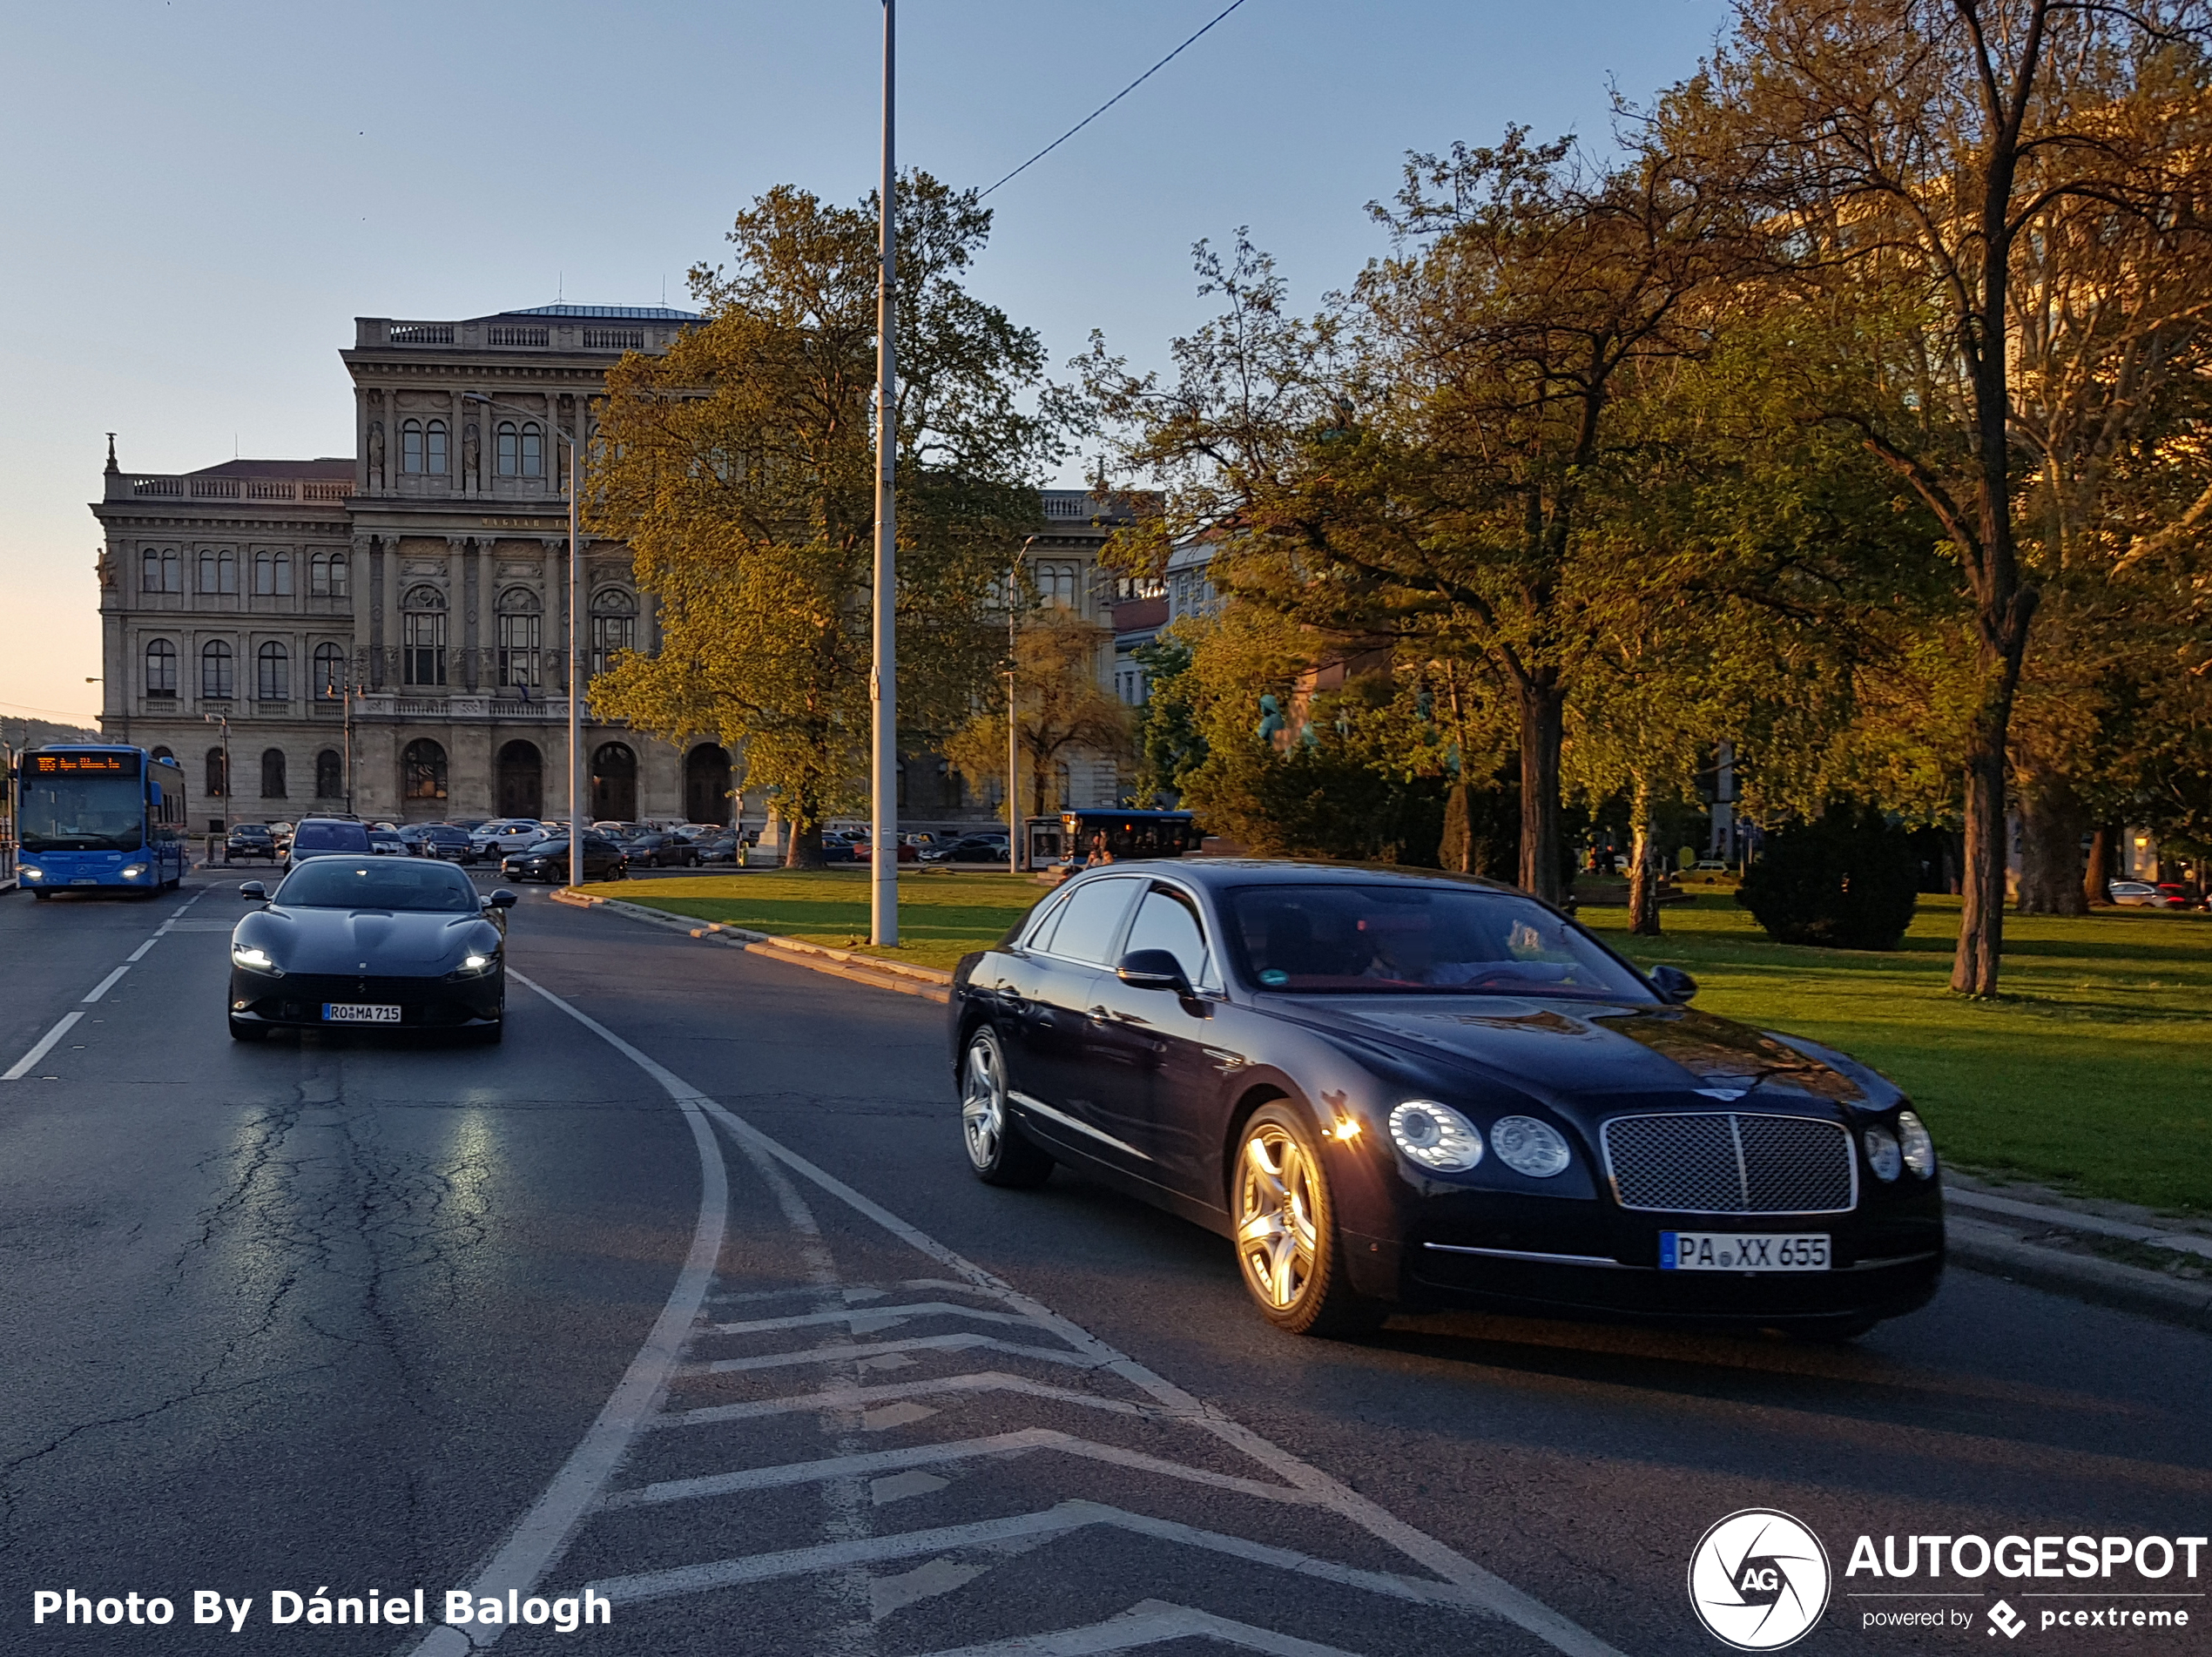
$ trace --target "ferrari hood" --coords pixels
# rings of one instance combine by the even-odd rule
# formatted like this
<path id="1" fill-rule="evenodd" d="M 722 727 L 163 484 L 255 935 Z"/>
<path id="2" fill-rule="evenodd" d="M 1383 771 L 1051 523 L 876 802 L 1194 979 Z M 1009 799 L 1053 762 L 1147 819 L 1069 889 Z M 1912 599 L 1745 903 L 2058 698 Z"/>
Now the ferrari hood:
<path id="1" fill-rule="evenodd" d="M 479 913 L 365 909 L 273 907 L 245 917 L 234 931 L 234 941 L 263 948 L 287 973 L 403 975 L 442 971 L 469 953 L 498 946 L 498 931 Z"/>

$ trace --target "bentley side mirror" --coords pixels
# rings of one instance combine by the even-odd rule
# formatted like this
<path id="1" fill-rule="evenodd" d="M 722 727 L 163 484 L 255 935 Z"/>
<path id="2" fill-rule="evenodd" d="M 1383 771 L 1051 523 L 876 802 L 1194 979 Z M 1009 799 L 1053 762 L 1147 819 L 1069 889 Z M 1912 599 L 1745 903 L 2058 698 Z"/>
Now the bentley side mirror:
<path id="1" fill-rule="evenodd" d="M 1190 994 L 1190 986 L 1177 958 L 1171 952 L 1160 949 L 1140 949 L 1123 955 L 1116 972 L 1120 983 L 1136 989 L 1172 991 L 1184 995 Z"/>
<path id="2" fill-rule="evenodd" d="M 240 884 L 239 893 L 241 899 L 254 901 L 266 901 L 267 895 L 265 884 L 260 881 L 249 881 Z"/>
<path id="3" fill-rule="evenodd" d="M 1696 996 L 1698 987 L 1696 980 L 1689 973 L 1676 967 L 1664 964 L 1653 967 L 1648 975 L 1663 1000 L 1675 1004 L 1687 1004 Z"/>
<path id="4" fill-rule="evenodd" d="M 501 909 L 512 908 L 518 900 L 517 894 L 512 890 L 502 888 L 494 890 L 483 899 L 486 906 Z"/>

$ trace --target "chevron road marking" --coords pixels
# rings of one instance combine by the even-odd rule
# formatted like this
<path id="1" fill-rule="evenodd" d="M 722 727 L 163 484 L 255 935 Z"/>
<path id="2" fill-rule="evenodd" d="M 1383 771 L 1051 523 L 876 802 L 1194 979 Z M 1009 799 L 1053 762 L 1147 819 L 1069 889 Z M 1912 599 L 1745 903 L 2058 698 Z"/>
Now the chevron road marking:
<path id="1" fill-rule="evenodd" d="M 1353 1657 L 1342 1650 L 1167 1602 L 1146 1600 L 1106 1622 L 1039 1635 L 1032 1635 L 930 1654 L 926 1657 L 1093 1657 L 1179 1639 L 1202 1638 L 1276 1657 Z"/>
<path id="2" fill-rule="evenodd" d="M 872 1328 L 884 1328 L 909 1318 L 927 1316 L 958 1316 L 981 1321 L 1015 1324 L 1030 1324 L 1035 1320 L 1022 1313 L 995 1312 L 948 1302 L 928 1302 L 887 1307 L 857 1306 L 842 1310 L 740 1323 L 706 1325 L 699 1333 L 731 1336 L 841 1323 L 870 1324 Z"/>
<path id="3" fill-rule="evenodd" d="M 685 1366 L 677 1373 L 685 1376 L 732 1373 L 777 1367 L 830 1362 L 925 1351 L 988 1350 L 1084 1369 L 1103 1367 L 1096 1360 L 1086 1355 L 1012 1344 L 980 1335 L 959 1333 L 862 1345 L 846 1343 L 739 1358 L 726 1358 Z"/>

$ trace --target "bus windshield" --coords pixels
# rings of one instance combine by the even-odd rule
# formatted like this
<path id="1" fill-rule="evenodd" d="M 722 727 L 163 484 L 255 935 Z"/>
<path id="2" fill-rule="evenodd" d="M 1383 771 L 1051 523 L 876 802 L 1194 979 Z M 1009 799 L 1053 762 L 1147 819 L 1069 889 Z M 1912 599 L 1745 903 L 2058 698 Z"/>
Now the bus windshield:
<path id="1" fill-rule="evenodd" d="M 32 752 L 25 756 L 21 767 L 17 832 L 21 849 L 27 852 L 78 851 L 133 851 L 145 845 L 145 808 L 138 757 L 134 754 L 74 755 Z"/>

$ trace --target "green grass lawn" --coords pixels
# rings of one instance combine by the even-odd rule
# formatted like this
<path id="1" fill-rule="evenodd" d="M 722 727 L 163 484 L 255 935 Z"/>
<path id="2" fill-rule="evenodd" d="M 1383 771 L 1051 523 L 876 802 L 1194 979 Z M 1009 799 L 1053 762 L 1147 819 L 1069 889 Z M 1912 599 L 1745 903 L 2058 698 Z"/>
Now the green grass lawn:
<path id="1" fill-rule="evenodd" d="M 1626 909 L 1584 908 L 1581 918 L 1642 965 L 1676 964 L 1699 979 L 1698 1007 L 1842 1048 L 1881 1069 L 1912 1094 L 1945 1154 L 1963 1166 L 2175 1211 L 2212 1214 L 2212 923 L 2195 916 L 2125 910 L 2078 919 L 2006 917 L 2001 1000 L 1976 1004 L 1946 991 L 1959 905 L 1955 898 L 1925 897 L 1900 951 L 1885 954 L 1775 945 L 1723 890 L 1664 910 L 1661 939 L 1628 938 Z"/>
<path id="2" fill-rule="evenodd" d="M 1625 908 L 1586 907 L 1581 918 L 1642 964 L 1675 963 L 1698 977 L 1700 1008 L 1838 1047 L 1878 1067 L 1910 1091 L 1946 1155 L 1964 1166 L 2180 1212 L 2212 1213 L 2212 920 L 2141 911 L 2108 912 L 2084 919 L 2006 919 L 2003 998 L 1993 1003 L 1966 1002 L 1946 991 L 1958 900 L 1927 897 L 1900 951 L 1883 955 L 1772 944 L 1725 888 L 1694 888 L 1694 900 L 1665 910 L 1662 939 L 1627 938 Z M 607 884 L 592 890 L 698 918 L 942 967 L 995 940 L 1043 893 L 1032 879 L 997 873 L 901 875 L 901 948 L 868 950 L 867 872 L 861 869 Z"/>

